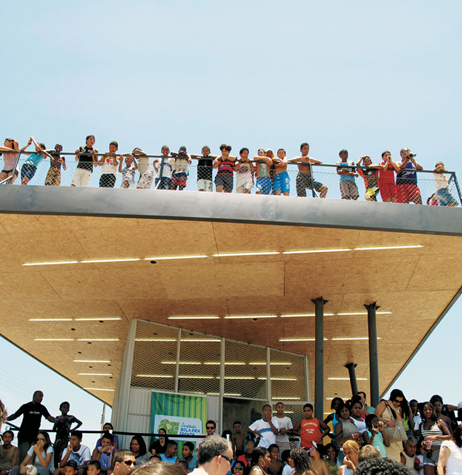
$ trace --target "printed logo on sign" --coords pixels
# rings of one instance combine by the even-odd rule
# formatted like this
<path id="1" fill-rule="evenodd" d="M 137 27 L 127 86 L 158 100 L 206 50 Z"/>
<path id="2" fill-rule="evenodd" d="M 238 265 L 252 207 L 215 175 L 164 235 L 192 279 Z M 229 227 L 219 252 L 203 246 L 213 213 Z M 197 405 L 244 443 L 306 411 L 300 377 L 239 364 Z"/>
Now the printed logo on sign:
<path id="1" fill-rule="evenodd" d="M 201 419 L 166 415 L 155 415 L 154 426 L 157 431 L 164 429 L 168 435 L 195 435 L 203 433 L 203 424 Z"/>

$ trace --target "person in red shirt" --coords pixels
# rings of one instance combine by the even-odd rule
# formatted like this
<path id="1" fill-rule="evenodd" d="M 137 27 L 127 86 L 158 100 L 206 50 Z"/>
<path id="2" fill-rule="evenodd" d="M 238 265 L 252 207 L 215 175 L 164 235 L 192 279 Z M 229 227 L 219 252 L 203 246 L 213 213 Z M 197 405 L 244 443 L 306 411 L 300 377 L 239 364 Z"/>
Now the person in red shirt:
<path id="1" fill-rule="evenodd" d="M 383 167 L 378 173 L 378 182 L 381 196 L 383 202 L 389 202 L 398 203 L 397 190 L 395 180 L 395 172 L 398 173 L 401 171 L 399 165 L 391 160 L 391 153 L 388 151 L 384 151 L 382 154 L 382 161 L 379 165 Z"/>
<path id="2" fill-rule="evenodd" d="M 329 432 L 329 428 L 323 421 L 313 417 L 313 405 L 308 403 L 304 405 L 303 409 L 305 418 L 297 423 L 294 429 L 294 433 L 297 433 L 301 438 L 300 446 L 307 450 L 313 447 L 313 442 L 319 445 L 322 445 L 322 440 Z"/>

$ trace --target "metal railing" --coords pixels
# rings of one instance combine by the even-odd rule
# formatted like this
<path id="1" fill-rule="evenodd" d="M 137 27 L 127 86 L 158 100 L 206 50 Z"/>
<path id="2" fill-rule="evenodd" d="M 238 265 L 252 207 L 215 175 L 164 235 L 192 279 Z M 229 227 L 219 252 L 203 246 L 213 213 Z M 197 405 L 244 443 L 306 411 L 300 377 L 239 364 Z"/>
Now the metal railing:
<path id="1" fill-rule="evenodd" d="M 415 170 L 416 185 L 406 181 L 401 185 L 395 173 L 390 187 L 379 176 L 375 186 L 371 185 L 371 169 L 353 166 L 341 166 L 342 170 L 350 169 L 358 174 L 351 180 L 344 180 L 338 172 L 339 164 L 313 164 L 293 162 L 287 165 L 287 174 L 279 176 L 278 170 L 271 166 L 268 178 L 257 178 L 255 172 L 256 162 L 252 160 L 247 164 L 236 163 L 236 167 L 229 167 L 227 173 L 222 173 L 211 166 L 201 166 L 195 156 L 188 162 L 173 156 L 143 155 L 144 165 L 139 164 L 137 156 L 132 165 L 126 163 L 127 157 L 133 157 L 133 154 L 117 154 L 115 160 L 106 154 L 86 154 L 93 155 L 102 162 L 101 157 L 105 157 L 104 163 L 96 165 L 91 162 L 74 161 L 75 152 L 60 152 L 65 164 L 57 163 L 51 165 L 48 157 L 35 163 L 24 153 L 18 152 L 16 167 L 19 175 L 13 185 L 25 185 L 70 186 L 74 184 L 82 186 L 113 188 L 132 188 L 198 191 L 216 191 L 217 186 L 222 186 L 226 191 L 237 193 L 285 194 L 289 196 L 325 197 L 332 199 L 353 199 L 373 201 L 386 201 L 441 206 L 461 206 L 462 198 L 455 171 L 436 173 L 432 170 Z M 2 179 L 1 184 L 12 184 L 13 176 Z M 304 166 L 309 172 L 301 173 L 296 165 Z"/>

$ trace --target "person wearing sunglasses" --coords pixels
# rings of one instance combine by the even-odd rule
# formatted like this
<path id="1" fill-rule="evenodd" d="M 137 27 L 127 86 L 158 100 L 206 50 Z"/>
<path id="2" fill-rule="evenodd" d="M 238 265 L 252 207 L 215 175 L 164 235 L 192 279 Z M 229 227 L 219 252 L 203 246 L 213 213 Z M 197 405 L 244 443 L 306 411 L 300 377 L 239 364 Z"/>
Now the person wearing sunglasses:
<path id="1" fill-rule="evenodd" d="M 135 468 L 135 462 L 136 464 L 135 456 L 133 452 L 129 450 L 120 450 L 115 454 L 114 459 L 114 464 L 113 475 L 127 475 L 132 472 Z"/>
<path id="2" fill-rule="evenodd" d="M 192 475 L 226 475 L 231 469 L 233 461 L 233 451 L 229 442 L 225 439 L 217 435 L 212 435 L 206 437 L 200 445 L 198 451 L 198 467 L 191 472 Z"/>
<path id="3" fill-rule="evenodd" d="M 244 475 L 245 471 L 245 467 L 242 461 L 236 461 L 233 467 L 232 471 L 233 475 Z"/>
<path id="4" fill-rule="evenodd" d="M 11 475 L 25 475 L 27 472 L 26 466 L 31 465 L 35 466 L 38 474 L 45 475 L 51 475 L 54 469 L 53 462 L 53 450 L 49 435 L 46 431 L 40 431 L 37 435 L 34 446 L 33 444 L 28 451 L 26 456 L 20 465 L 12 468 Z"/>

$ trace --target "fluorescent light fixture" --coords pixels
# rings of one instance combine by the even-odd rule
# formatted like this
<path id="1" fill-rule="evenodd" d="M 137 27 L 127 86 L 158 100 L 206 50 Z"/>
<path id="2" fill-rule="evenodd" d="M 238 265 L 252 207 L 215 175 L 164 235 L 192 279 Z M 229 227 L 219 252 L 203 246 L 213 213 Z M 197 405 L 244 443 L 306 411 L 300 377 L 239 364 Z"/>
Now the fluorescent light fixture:
<path id="1" fill-rule="evenodd" d="M 183 338 L 182 337 L 181 342 L 219 342 L 222 340 L 220 339 L 199 339 L 187 338 Z M 176 341 L 175 339 L 174 341 Z"/>
<path id="2" fill-rule="evenodd" d="M 316 253 L 320 253 L 339 252 L 345 252 L 353 250 L 351 249 L 325 249 L 323 250 L 311 250 L 291 251 L 286 251 L 281 253 L 284 254 L 297 254 Z"/>
<path id="3" fill-rule="evenodd" d="M 74 339 L 72 338 L 37 338 L 33 340 L 36 341 L 74 341 Z"/>
<path id="4" fill-rule="evenodd" d="M 243 395 L 240 393 L 224 393 L 224 396 L 230 396 L 240 397 Z M 210 392 L 209 394 L 211 394 Z"/>
<path id="5" fill-rule="evenodd" d="M 335 398 L 339 398 L 339 397 L 344 400 L 348 400 L 351 399 L 351 396 L 344 397 L 336 396 L 334 397 L 327 397 L 324 399 L 329 400 L 333 400 Z"/>
<path id="6" fill-rule="evenodd" d="M 297 381 L 297 378 L 283 377 L 270 377 L 271 381 Z M 265 380 L 268 378 L 264 377 L 259 377 L 256 379 L 261 380 Z"/>
<path id="7" fill-rule="evenodd" d="M 196 362 L 190 361 L 192 362 L 186 361 L 180 361 L 179 364 L 199 365 L 203 364 L 200 362 Z M 176 361 L 161 361 L 161 364 L 176 364 Z"/>
<path id="8" fill-rule="evenodd" d="M 276 365 L 285 366 L 290 365 L 293 363 L 289 362 L 270 362 L 270 365 Z M 265 365 L 268 363 L 264 362 L 250 362 L 249 365 L 256 365 L 254 366 L 261 365 Z"/>
<path id="9" fill-rule="evenodd" d="M 277 315 L 254 315 L 252 316 L 225 316 L 224 319 L 254 319 L 273 318 L 277 318 Z"/>
<path id="10" fill-rule="evenodd" d="M 191 259 L 206 258 L 210 256 L 206 255 L 191 255 L 189 256 L 174 256 L 154 257 L 144 258 L 144 260 L 148 260 L 149 261 L 153 260 L 155 261 L 166 260 L 185 259 Z"/>
<path id="11" fill-rule="evenodd" d="M 225 374 L 225 379 L 240 380 L 253 380 L 256 378 L 253 376 L 226 376 Z M 219 379 L 218 375 L 217 378 L 218 379 Z"/>
<path id="12" fill-rule="evenodd" d="M 177 342 L 177 339 L 169 338 L 136 338 L 135 341 L 140 342 Z"/>
<path id="13" fill-rule="evenodd" d="M 119 321 L 123 319 L 120 317 L 90 317 L 88 318 L 75 318 L 74 321 Z"/>
<path id="14" fill-rule="evenodd" d="M 112 376 L 112 373 L 78 373 L 78 375 L 85 376 Z"/>
<path id="15" fill-rule="evenodd" d="M 196 375 L 179 375 L 179 378 L 186 379 L 212 379 L 216 378 L 214 376 Z"/>
<path id="16" fill-rule="evenodd" d="M 282 401 L 289 400 L 299 400 L 302 398 L 298 397 L 272 397 L 273 402 L 274 401 L 278 400 Z"/>
<path id="17" fill-rule="evenodd" d="M 373 250 L 378 250 L 397 249 L 402 249 L 421 248 L 425 246 L 421 245 L 408 245 L 406 246 L 396 246 L 376 247 L 356 248 L 352 249 L 356 251 Z"/>
<path id="18" fill-rule="evenodd" d="M 338 337 L 334 338 L 331 338 L 332 341 L 340 341 L 357 340 L 369 340 L 369 338 L 367 337 Z M 377 339 L 381 339 L 381 337 L 377 337 Z"/>
<path id="19" fill-rule="evenodd" d="M 101 391 L 112 392 L 116 391 L 114 389 L 110 389 L 98 388 L 87 387 L 82 389 L 92 391 Z"/>
<path id="20" fill-rule="evenodd" d="M 79 262 L 81 263 L 99 263 L 118 262 L 123 262 L 138 261 L 142 260 L 139 258 L 129 258 L 125 259 L 107 259 L 89 260 L 85 260 Z"/>
<path id="21" fill-rule="evenodd" d="M 205 320 L 220 319 L 220 317 L 218 316 L 170 316 L 166 319 L 173 320 Z"/>
<path id="22" fill-rule="evenodd" d="M 304 317 L 314 317 L 315 315 L 315 313 L 311 313 L 309 314 L 288 314 L 280 315 L 281 318 L 286 318 L 293 317 L 291 318 Z M 335 316 L 335 314 L 331 313 L 325 313 L 322 315 L 327 316 Z"/>
<path id="23" fill-rule="evenodd" d="M 135 376 L 139 377 L 150 378 L 173 378 L 173 375 L 168 375 L 164 374 L 158 375 L 160 374 L 138 374 Z"/>
<path id="24" fill-rule="evenodd" d="M 244 362 L 226 362 L 223 364 L 233 366 L 242 365 L 246 365 L 246 363 Z M 202 363 L 205 365 L 218 365 L 222 364 L 219 362 L 215 362 L 210 361 Z"/>
<path id="25" fill-rule="evenodd" d="M 341 316 L 360 315 L 367 315 L 367 312 L 347 312 L 345 313 L 339 313 L 336 315 Z M 392 312 L 376 312 L 377 316 L 379 314 L 385 315 L 386 314 L 392 314 Z"/>
<path id="26" fill-rule="evenodd" d="M 77 341 L 81 341 L 94 342 L 92 341 L 99 342 L 112 342 L 119 341 L 119 339 L 117 338 L 106 338 L 108 339 L 100 338 L 87 338 L 89 339 L 83 338 L 79 338 L 81 339 L 77 339 Z"/>
<path id="27" fill-rule="evenodd" d="M 282 342 L 300 342 L 315 341 L 315 338 L 280 338 L 279 341 Z M 324 338 L 324 341 L 327 341 L 328 339 L 329 338 Z"/>
<path id="28" fill-rule="evenodd" d="M 50 322 L 57 321 L 55 322 L 61 321 L 59 322 L 66 321 L 72 321 L 72 318 L 30 318 L 29 321 L 40 322 Z"/>
<path id="29" fill-rule="evenodd" d="M 111 361 L 109 360 L 72 360 L 76 363 L 111 363 Z"/>
<path id="30" fill-rule="evenodd" d="M 350 378 L 326 378 L 332 381 L 350 381 Z M 367 378 L 356 378 L 358 382 L 359 381 L 367 381 Z"/>
<path id="31" fill-rule="evenodd" d="M 270 255 L 276 255 L 281 253 L 277 251 L 273 251 L 275 252 L 262 252 L 242 253 L 238 253 L 218 254 L 213 254 L 213 257 L 228 257 L 249 256 Z"/>
<path id="32" fill-rule="evenodd" d="M 32 263 L 27 263 L 21 264 L 24 266 L 34 266 L 53 265 L 72 264 L 76 264 L 79 262 L 77 261 L 62 261 L 58 262 L 50 262 Z"/>

